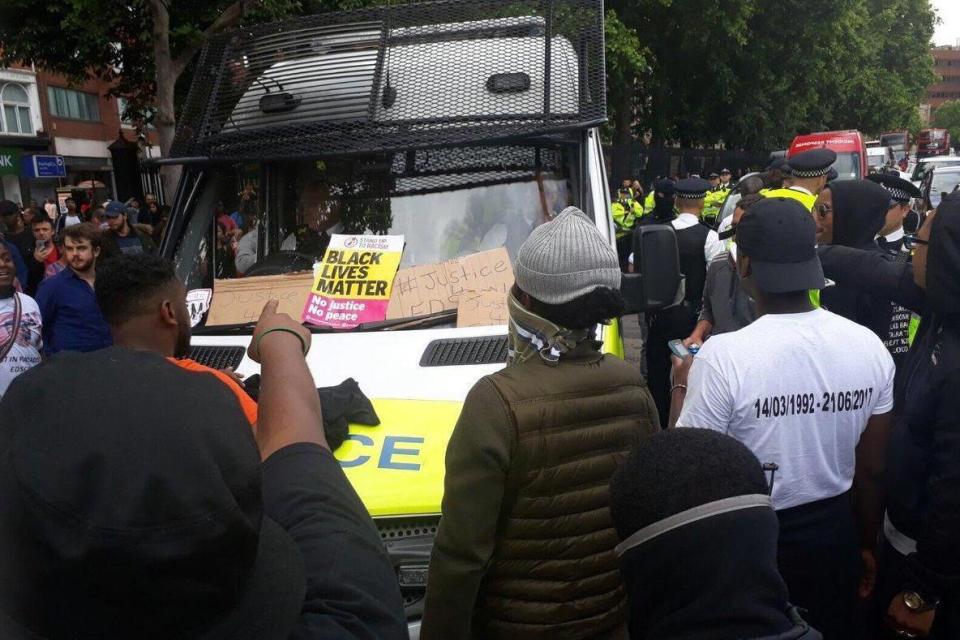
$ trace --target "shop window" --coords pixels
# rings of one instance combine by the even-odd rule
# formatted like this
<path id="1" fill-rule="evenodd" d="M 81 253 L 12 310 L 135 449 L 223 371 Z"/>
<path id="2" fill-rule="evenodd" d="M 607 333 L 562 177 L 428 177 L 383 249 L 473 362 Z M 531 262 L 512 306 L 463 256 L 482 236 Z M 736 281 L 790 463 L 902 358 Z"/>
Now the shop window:
<path id="1" fill-rule="evenodd" d="M 59 87 L 48 86 L 48 95 L 51 113 L 56 117 L 97 122 L 101 121 L 97 95 Z"/>
<path id="2" fill-rule="evenodd" d="M 22 85 L 13 82 L 0 85 L 0 132 L 14 134 L 33 135 L 34 131 L 31 115 L 28 93 Z"/>

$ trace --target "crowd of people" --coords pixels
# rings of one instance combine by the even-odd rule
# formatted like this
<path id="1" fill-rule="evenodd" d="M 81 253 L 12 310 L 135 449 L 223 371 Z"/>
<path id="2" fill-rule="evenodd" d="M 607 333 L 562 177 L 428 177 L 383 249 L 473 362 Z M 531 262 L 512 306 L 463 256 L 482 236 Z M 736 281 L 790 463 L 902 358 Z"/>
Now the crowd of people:
<path id="1" fill-rule="evenodd" d="M 571 206 L 534 230 L 518 251 L 508 303 L 508 367 L 479 380 L 467 396 L 447 448 L 442 515 L 429 562 L 421 638 L 852 639 L 960 636 L 960 194 L 949 195 L 908 234 L 903 230 L 915 189 L 897 176 L 832 182 L 832 151 L 800 153 L 734 185 L 722 171 L 715 186 L 699 177 L 657 181 L 646 197 L 634 183 L 621 187 L 619 255 L 588 216 Z M 189 360 L 190 330 L 184 287 L 128 205 L 112 202 L 74 225 L 35 214 L 28 220 L 12 202 L 0 204 L 7 235 L 0 247 L 0 540 L 0 638 L 132 637 L 405 638 L 407 629 L 397 578 L 374 525 L 332 454 L 322 428 L 322 406 L 304 357 L 312 345 L 310 331 L 268 302 L 251 337 L 247 355 L 262 367 L 256 403 L 229 371 L 215 371 Z M 600 350 L 596 326 L 625 314 L 620 280 L 633 261 L 629 239 L 637 224 L 671 225 L 686 283 L 680 304 L 645 315 L 647 373 Z M 256 209 L 249 206 L 239 222 L 217 211 L 218 236 L 240 272 L 240 246 L 256 229 Z M 731 217 L 704 223 L 706 201 L 716 187 L 740 198 Z"/>

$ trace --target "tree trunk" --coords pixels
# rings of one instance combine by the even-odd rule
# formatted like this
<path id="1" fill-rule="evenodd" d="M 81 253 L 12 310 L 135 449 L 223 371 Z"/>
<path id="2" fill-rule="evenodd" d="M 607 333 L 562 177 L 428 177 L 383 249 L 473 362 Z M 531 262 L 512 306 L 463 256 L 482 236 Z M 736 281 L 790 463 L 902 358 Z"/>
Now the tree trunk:
<path id="1" fill-rule="evenodd" d="M 169 13 L 163 0 L 151 0 L 151 9 L 153 20 L 152 32 L 154 45 L 154 55 L 156 71 L 156 103 L 157 113 L 154 121 L 158 136 L 162 156 L 168 156 L 173 142 L 176 122 L 175 118 L 174 99 L 175 84 L 179 74 L 170 50 L 169 36 L 170 20 Z M 174 196 L 181 172 L 180 165 L 168 165 L 161 168 L 160 173 L 166 199 L 168 204 Z"/>

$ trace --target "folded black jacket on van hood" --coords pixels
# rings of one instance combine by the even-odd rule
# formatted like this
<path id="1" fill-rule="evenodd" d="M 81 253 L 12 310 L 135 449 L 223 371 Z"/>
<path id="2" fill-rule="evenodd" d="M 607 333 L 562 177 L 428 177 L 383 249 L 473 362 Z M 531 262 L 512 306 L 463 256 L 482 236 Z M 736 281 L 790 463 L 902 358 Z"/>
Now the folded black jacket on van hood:
<path id="1" fill-rule="evenodd" d="M 630 636 L 632 640 L 822 640 L 821 634 L 807 625 L 788 602 L 786 586 L 778 571 L 776 562 L 778 523 L 774 510 L 756 508 L 720 514 L 673 529 L 626 551 L 621 558 L 621 568 L 630 598 Z"/>

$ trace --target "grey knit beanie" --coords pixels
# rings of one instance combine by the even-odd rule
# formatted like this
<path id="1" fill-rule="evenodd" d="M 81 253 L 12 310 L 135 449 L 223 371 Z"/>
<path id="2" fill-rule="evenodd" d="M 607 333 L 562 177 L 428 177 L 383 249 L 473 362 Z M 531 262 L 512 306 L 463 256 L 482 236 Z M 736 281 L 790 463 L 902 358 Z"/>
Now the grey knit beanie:
<path id="1" fill-rule="evenodd" d="M 516 284 L 525 292 L 545 304 L 560 304 L 568 302 L 601 287 L 620 289 L 621 275 L 617 253 L 603 237 L 593 222 L 581 211 L 575 207 L 568 207 L 551 221 L 536 228 L 519 249 L 515 267 Z"/>

